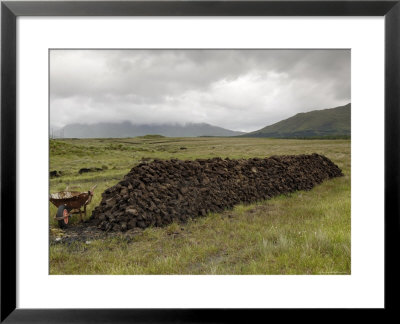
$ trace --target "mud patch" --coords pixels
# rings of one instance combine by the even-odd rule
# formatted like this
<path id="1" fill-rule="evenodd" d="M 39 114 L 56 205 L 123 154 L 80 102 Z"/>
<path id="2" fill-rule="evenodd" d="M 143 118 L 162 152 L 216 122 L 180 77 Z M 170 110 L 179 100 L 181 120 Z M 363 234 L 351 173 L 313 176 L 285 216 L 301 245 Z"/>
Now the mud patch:
<path id="1" fill-rule="evenodd" d="M 91 168 L 81 168 L 78 172 L 80 175 L 86 173 L 94 172 L 98 172 L 103 171 L 103 168 L 93 167 Z"/>
<path id="2" fill-rule="evenodd" d="M 63 175 L 62 171 L 52 170 L 54 171 L 50 171 L 49 173 L 49 177 L 52 178 L 61 177 Z"/>
<path id="3" fill-rule="evenodd" d="M 89 221 L 72 226 L 62 230 L 60 229 L 55 230 L 51 229 L 50 232 L 50 245 L 63 244 L 68 245 L 77 242 L 83 242 L 89 245 L 95 240 L 104 240 L 108 238 L 119 236 L 121 239 L 125 240 L 129 243 L 133 240 L 135 236 L 142 235 L 142 230 L 136 229 L 129 230 L 124 233 L 112 233 L 106 232 L 100 229 L 95 225 Z"/>

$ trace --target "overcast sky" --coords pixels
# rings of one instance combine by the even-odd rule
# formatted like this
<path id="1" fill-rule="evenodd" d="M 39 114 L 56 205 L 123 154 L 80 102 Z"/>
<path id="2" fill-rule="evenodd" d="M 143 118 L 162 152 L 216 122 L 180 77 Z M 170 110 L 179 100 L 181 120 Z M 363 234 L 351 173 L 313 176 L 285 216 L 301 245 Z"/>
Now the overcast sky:
<path id="1" fill-rule="evenodd" d="M 334 107 L 350 102 L 350 50 L 52 50 L 50 54 L 50 127 L 61 127 L 73 123 L 86 123 L 130 121 L 134 124 L 203 122 L 233 130 L 248 131 L 256 130 L 301 112 Z"/>

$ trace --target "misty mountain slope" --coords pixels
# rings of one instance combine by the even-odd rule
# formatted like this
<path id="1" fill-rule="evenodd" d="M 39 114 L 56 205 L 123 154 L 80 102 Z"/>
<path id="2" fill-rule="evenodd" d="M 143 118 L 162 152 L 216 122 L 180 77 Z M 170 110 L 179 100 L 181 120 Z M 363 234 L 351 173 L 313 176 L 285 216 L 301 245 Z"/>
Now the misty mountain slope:
<path id="1" fill-rule="evenodd" d="M 253 132 L 240 135 L 243 137 L 261 137 L 284 138 L 309 137 L 351 135 L 351 105 L 350 103 L 346 105 L 328 109 L 311 111 L 306 113 L 299 113 L 294 116 Z"/>
<path id="2" fill-rule="evenodd" d="M 244 133 L 242 132 L 232 131 L 224 128 L 204 123 L 188 123 L 183 125 L 177 124 L 170 124 L 148 125 L 144 124 L 140 125 L 135 125 L 129 122 L 124 122 L 120 123 L 98 123 L 90 125 L 86 124 L 74 124 L 66 125 L 63 129 L 65 138 L 117 138 L 142 136 L 150 134 L 157 134 L 169 137 L 186 137 L 209 136 L 236 136 Z"/>

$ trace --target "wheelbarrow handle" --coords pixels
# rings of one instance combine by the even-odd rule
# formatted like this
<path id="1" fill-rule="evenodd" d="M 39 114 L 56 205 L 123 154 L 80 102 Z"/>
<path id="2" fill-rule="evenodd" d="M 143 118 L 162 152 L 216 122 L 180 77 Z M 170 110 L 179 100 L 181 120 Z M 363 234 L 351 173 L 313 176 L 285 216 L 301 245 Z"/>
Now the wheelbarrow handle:
<path id="1" fill-rule="evenodd" d="M 92 194 L 93 194 L 94 190 L 97 186 L 97 184 L 95 184 L 90 190 L 89 192 Z"/>

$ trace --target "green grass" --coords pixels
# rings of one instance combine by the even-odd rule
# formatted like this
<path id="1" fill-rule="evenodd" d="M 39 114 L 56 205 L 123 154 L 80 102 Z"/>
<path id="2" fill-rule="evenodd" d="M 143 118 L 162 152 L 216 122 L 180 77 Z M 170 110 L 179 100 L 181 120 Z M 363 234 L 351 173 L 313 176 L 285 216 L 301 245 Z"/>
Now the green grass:
<path id="1" fill-rule="evenodd" d="M 351 274 L 350 163 L 350 140 L 293 140 L 254 138 L 143 138 L 119 139 L 52 140 L 50 144 L 50 169 L 62 171 L 64 176 L 50 180 L 50 192 L 64 190 L 66 186 L 78 188 L 84 192 L 97 183 L 94 199 L 88 207 L 88 216 L 101 199 L 101 193 L 107 188 L 117 183 L 129 170 L 143 159 L 168 159 L 172 158 L 187 159 L 218 157 L 240 158 L 265 157 L 273 155 L 318 153 L 327 156 L 343 170 L 345 176 L 327 181 L 308 192 L 302 191 L 249 205 L 238 205 L 232 210 L 195 219 L 183 225 L 175 223 L 163 228 L 148 228 L 129 241 L 123 235 L 101 240 L 94 240 L 89 244 L 78 242 L 69 245 L 59 244 L 50 246 L 50 274 Z M 50 226 L 54 235 L 61 235 L 53 218 L 57 208 L 50 204 Z M 81 175 L 77 174 L 81 167 L 100 167 L 107 166 L 107 170 Z"/>

